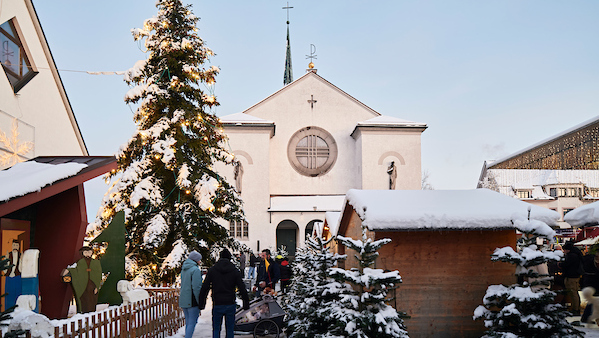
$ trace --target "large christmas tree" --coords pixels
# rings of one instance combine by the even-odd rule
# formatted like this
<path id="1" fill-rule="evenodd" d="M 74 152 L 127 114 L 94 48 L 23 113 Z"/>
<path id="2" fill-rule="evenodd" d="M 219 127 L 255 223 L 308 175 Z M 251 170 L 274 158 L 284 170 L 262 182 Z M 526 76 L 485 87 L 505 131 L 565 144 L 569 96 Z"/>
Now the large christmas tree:
<path id="1" fill-rule="evenodd" d="M 546 265 L 548 261 L 560 261 L 563 255 L 561 251 L 554 252 L 547 249 L 545 244 L 553 239 L 555 232 L 549 225 L 537 220 L 522 219 L 513 221 L 514 225 L 523 235 L 518 244 L 518 253 L 511 247 L 497 248 L 492 255 L 492 260 L 506 262 L 516 265 L 516 275 L 522 282 L 507 286 L 503 285 L 490 285 L 483 299 L 484 304 L 476 308 L 473 319 L 482 319 L 488 330 L 483 337 L 508 337 L 512 338 L 523 337 L 551 338 L 566 337 L 584 337 L 583 333 L 575 329 L 566 319 L 568 313 L 562 305 L 554 303 L 556 293 L 548 289 L 552 279 L 547 272 Z"/>
<path id="2" fill-rule="evenodd" d="M 234 157 L 226 148 L 226 137 L 219 121 L 211 109 L 219 104 L 208 89 L 213 85 L 219 68 L 204 65 L 213 54 L 198 35 L 196 25 L 198 18 L 191 13 L 191 6 L 185 6 L 178 0 L 158 0 L 158 15 L 144 21 L 144 29 L 132 29 L 135 40 L 145 41 L 148 58 L 137 62 L 125 75 L 125 81 L 132 87 L 125 96 L 125 102 L 140 104 L 134 114 L 137 129 L 130 140 L 117 152 L 118 170 L 108 175 L 114 182 L 103 200 L 93 231 L 101 231 L 118 211 L 124 211 L 127 234 L 127 265 L 131 274 L 143 274 L 146 282 L 172 281 L 179 266 L 191 250 L 198 250 L 206 257 L 210 257 L 208 247 L 228 239 L 227 231 L 214 220 L 221 218 L 229 221 L 242 218 L 241 202 L 234 190 L 213 168 L 216 162 L 233 163 Z"/>

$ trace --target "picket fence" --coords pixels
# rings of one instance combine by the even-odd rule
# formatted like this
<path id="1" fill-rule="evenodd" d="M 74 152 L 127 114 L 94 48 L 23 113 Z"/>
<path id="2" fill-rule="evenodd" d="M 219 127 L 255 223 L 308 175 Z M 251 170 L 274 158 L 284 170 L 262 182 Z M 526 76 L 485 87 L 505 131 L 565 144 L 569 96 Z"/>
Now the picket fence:
<path id="1" fill-rule="evenodd" d="M 157 289 L 146 289 L 152 296 L 145 300 L 96 313 L 84 319 L 75 320 L 67 324 L 54 328 L 54 338 L 60 338 L 162 338 L 174 335 L 180 327 L 184 326 L 184 315 L 178 304 L 179 294 L 179 289 L 155 288 Z"/>

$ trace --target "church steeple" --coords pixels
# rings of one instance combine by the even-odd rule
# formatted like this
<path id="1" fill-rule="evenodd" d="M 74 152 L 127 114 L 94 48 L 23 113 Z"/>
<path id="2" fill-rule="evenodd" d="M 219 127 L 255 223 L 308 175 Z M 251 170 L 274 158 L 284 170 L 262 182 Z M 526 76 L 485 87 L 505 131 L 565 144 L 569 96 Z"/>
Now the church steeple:
<path id="1" fill-rule="evenodd" d="M 285 86 L 293 81 L 293 77 L 291 57 L 290 39 L 289 34 L 289 9 L 294 8 L 289 6 L 289 3 L 287 3 L 287 6 L 282 8 L 287 10 L 287 37 L 286 58 L 285 62 L 284 81 L 283 80 Z"/>

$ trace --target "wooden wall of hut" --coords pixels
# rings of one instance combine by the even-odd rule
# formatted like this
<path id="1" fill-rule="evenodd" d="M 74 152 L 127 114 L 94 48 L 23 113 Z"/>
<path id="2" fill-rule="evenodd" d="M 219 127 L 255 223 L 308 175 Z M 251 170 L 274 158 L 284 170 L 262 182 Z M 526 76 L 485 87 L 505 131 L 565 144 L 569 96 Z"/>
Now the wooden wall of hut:
<path id="1" fill-rule="evenodd" d="M 480 337 L 485 328 L 481 321 L 473 321 L 472 316 L 476 307 L 481 304 L 488 286 L 494 284 L 511 284 L 515 282 L 515 266 L 507 263 L 490 261 L 490 256 L 496 247 L 511 246 L 515 249 L 516 241 L 515 230 L 490 231 L 422 231 L 376 232 L 375 239 L 391 238 L 392 242 L 382 247 L 379 251 L 380 255 L 376 267 L 381 269 L 398 270 L 404 281 L 396 291 L 397 298 L 395 302 L 397 310 L 404 311 L 410 316 L 405 322 L 411 337 Z"/>

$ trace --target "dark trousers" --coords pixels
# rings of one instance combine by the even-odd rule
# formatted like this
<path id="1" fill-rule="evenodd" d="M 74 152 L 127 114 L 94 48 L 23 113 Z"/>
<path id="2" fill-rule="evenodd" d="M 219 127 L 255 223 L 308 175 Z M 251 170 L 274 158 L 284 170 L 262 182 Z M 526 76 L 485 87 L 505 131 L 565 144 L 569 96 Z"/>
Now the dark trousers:
<path id="1" fill-rule="evenodd" d="M 213 334 L 213 338 L 220 338 L 220 334 L 222 323 L 222 318 L 225 317 L 226 338 L 234 338 L 234 331 L 235 317 L 236 307 L 235 303 L 230 305 L 214 305 L 212 310 Z"/>

